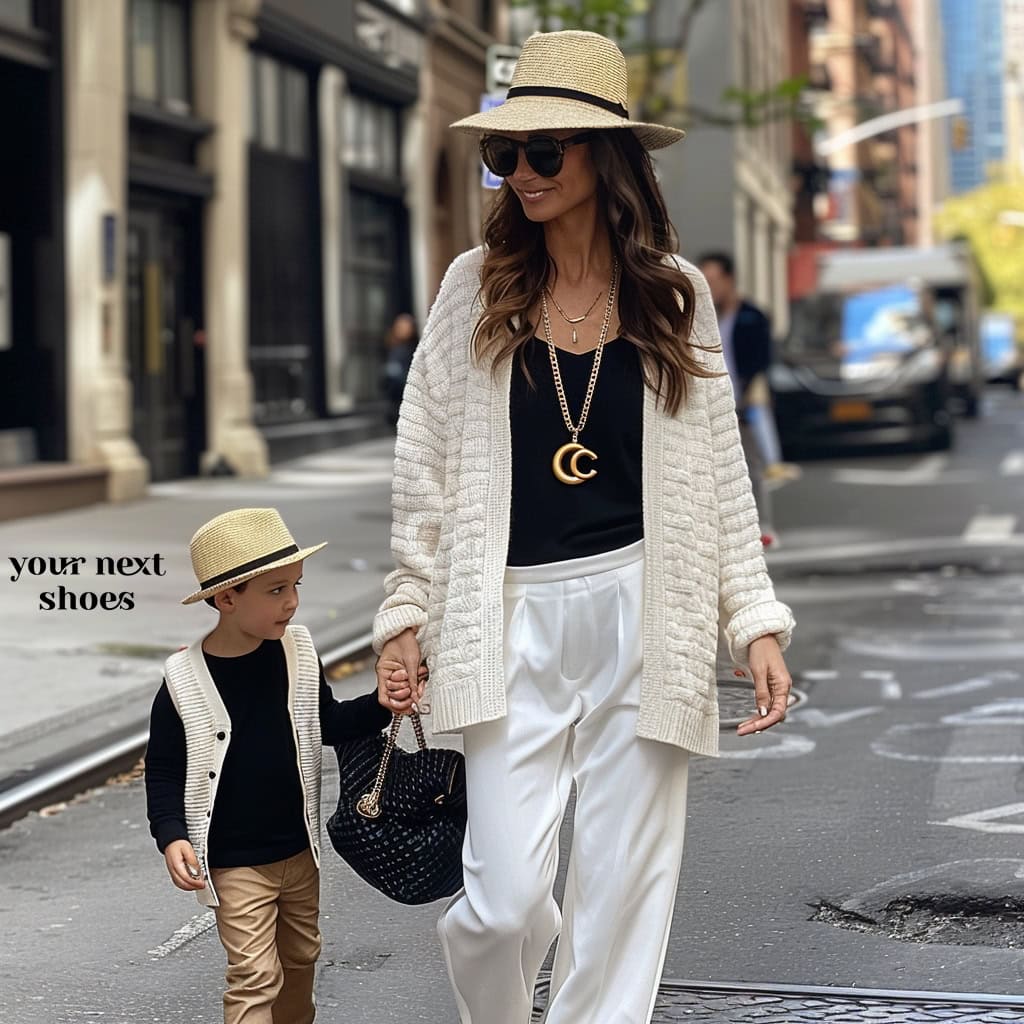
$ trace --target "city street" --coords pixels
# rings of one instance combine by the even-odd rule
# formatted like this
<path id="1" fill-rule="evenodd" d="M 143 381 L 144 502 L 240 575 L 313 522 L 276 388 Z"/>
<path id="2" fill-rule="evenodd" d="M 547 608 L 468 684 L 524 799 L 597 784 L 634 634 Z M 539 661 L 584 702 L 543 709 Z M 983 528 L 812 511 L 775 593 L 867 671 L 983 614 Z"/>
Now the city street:
<path id="1" fill-rule="evenodd" d="M 803 478 L 774 492 L 781 549 L 769 557 L 780 598 L 793 605 L 799 628 L 787 659 L 802 699 L 785 724 L 764 737 L 740 738 L 724 729 L 722 759 L 692 761 L 687 844 L 665 979 L 1006 994 L 1020 994 L 1020 950 L 1024 943 L 1021 767 L 1024 763 L 1024 534 L 1018 521 L 1024 490 L 1024 398 L 1001 388 L 987 393 L 983 417 L 959 423 L 958 446 L 946 455 L 905 453 L 805 463 Z M 96 790 L 46 816 L 34 814 L 1 833 L 0 1020 L 30 1024 L 97 1019 L 117 1023 L 219 1020 L 223 957 L 209 914 L 172 886 L 147 831 L 142 782 L 135 776 Z M 329 580 L 308 567 L 307 618 L 316 635 L 354 635 L 367 625 L 387 558 L 389 449 L 387 442 L 374 442 L 280 467 L 268 481 L 198 480 L 156 486 L 145 503 L 168 558 L 169 578 L 152 585 L 173 596 L 187 579 L 183 546 L 192 523 L 231 505 L 274 503 L 282 508 L 299 540 L 331 537 Z M 323 956 L 318 983 L 320 1021 L 436 1022 L 456 1020 L 433 927 L 440 906 L 406 909 L 369 890 L 328 850 L 323 870 Z M 107 615 L 102 644 L 170 644 L 197 620 L 175 608 L 161 636 L 140 636 L 131 614 Z M 4 646 L 23 651 L 25 665 L 40 664 L 23 641 L 40 615 L 24 607 L 2 632 Z M 130 693 L 158 684 L 158 662 L 149 658 L 131 679 Z M 337 685 L 343 697 L 372 687 L 365 672 Z M 325 808 L 337 793 L 332 757 L 326 752 Z M 84 620 L 76 642 L 86 657 L 100 658 L 91 645 Z M 12 524 L 0 535 L 13 555 L 20 526 Z M 67 535 L 91 515 L 67 513 Z M 40 726 L 39 713 L 25 707 L 23 727 Z M 671 1015 L 666 1005 L 655 1020 L 704 1019 Z"/>

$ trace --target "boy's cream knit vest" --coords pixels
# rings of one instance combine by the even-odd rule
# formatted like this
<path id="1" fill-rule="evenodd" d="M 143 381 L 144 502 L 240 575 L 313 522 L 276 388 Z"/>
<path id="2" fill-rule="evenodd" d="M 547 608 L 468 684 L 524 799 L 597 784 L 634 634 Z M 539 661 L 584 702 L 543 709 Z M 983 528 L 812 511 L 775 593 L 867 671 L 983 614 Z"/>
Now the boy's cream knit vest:
<path id="1" fill-rule="evenodd" d="M 189 836 L 206 880 L 206 888 L 195 893 L 201 905 L 216 907 L 219 903 L 210 876 L 207 854 L 207 840 L 221 772 L 231 738 L 231 722 L 205 662 L 200 640 L 171 656 L 165 664 L 165 678 L 170 695 L 184 726 L 186 746 L 185 814 Z M 320 791 L 322 746 L 319 713 L 320 670 L 318 657 L 308 630 L 301 626 L 289 626 L 281 642 L 285 652 L 289 679 L 288 707 L 296 743 L 299 774 L 306 805 L 305 821 L 314 858 L 318 866 L 320 859 Z"/>

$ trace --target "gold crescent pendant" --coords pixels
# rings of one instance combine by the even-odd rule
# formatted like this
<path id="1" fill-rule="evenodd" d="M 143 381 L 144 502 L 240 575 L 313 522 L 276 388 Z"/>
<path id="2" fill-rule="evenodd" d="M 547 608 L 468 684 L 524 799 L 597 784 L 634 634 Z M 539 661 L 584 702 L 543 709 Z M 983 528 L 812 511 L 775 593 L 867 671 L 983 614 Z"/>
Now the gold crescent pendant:
<path id="1" fill-rule="evenodd" d="M 564 484 L 571 485 L 578 485 L 595 476 L 597 472 L 592 466 L 586 473 L 579 469 L 579 460 L 584 457 L 596 462 L 598 457 L 593 451 L 576 442 L 570 442 L 558 448 L 552 460 L 552 470 L 555 477 Z M 568 460 L 568 472 L 565 467 L 565 458 L 572 453 Z"/>

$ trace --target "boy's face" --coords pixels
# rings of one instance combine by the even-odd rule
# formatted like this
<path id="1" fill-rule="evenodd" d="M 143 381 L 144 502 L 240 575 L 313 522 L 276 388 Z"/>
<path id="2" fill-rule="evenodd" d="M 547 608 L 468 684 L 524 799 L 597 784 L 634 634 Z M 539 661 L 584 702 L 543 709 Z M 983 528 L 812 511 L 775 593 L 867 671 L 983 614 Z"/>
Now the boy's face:
<path id="1" fill-rule="evenodd" d="M 233 625 L 246 635 L 261 639 L 280 639 L 299 604 L 298 590 L 303 569 L 303 562 L 297 562 L 281 568 L 273 570 L 250 579 L 243 591 L 229 590 L 216 595 L 216 606 L 223 615 L 230 616 Z"/>

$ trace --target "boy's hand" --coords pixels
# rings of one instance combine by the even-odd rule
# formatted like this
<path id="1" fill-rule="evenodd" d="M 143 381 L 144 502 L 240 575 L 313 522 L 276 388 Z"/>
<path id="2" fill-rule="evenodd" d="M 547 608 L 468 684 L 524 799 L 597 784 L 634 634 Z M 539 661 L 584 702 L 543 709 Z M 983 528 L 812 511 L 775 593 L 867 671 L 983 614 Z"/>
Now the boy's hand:
<path id="1" fill-rule="evenodd" d="M 376 665 L 379 703 L 393 713 L 407 714 L 416 709 L 414 705 L 421 700 L 427 678 L 427 668 L 421 661 L 420 649 L 413 630 L 407 630 L 385 644 Z M 410 685 L 411 673 L 409 669 L 416 666 L 415 685 Z"/>
<path id="2" fill-rule="evenodd" d="M 399 662 L 381 659 L 377 664 L 378 690 L 378 702 L 393 713 L 408 714 L 414 711 L 425 713 L 428 709 L 420 706 L 418 700 L 409 685 L 407 671 Z M 417 692 L 421 695 L 428 676 L 426 664 L 419 667 Z"/>
<path id="3" fill-rule="evenodd" d="M 172 882 L 180 889 L 187 891 L 203 890 L 206 886 L 194 849 L 188 840 L 176 840 L 167 845 L 164 851 L 165 861 Z"/>

